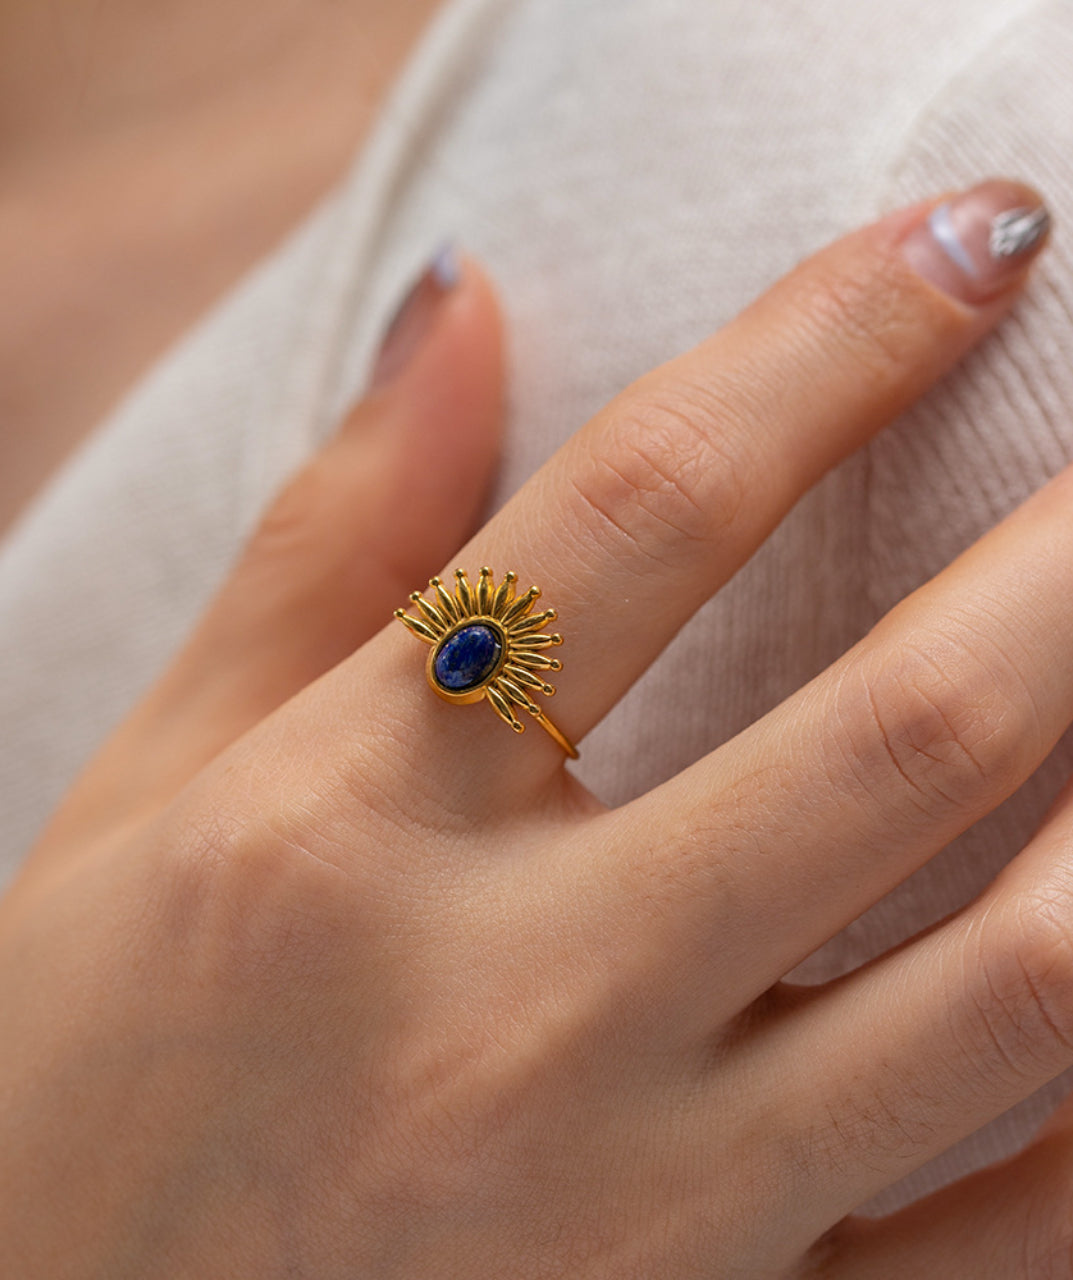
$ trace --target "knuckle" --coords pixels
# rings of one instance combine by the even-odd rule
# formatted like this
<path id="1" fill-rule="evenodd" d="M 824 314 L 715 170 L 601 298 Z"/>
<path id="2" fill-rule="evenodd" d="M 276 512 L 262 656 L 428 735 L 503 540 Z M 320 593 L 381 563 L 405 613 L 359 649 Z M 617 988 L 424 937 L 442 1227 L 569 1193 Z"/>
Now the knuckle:
<path id="1" fill-rule="evenodd" d="M 338 950 L 350 895 L 351 872 L 342 862 L 336 863 L 311 838 L 305 825 L 278 813 L 248 817 L 212 804 L 190 807 L 176 819 L 181 824 L 168 843 L 167 880 L 176 933 L 175 953 L 213 989 L 232 998 L 240 992 L 257 1000 L 266 991 L 282 992 L 297 985 L 304 989 L 325 977 L 324 967 Z"/>
<path id="2" fill-rule="evenodd" d="M 882 1063 L 867 1080 L 862 1079 L 836 1097 L 826 1096 L 818 1113 L 820 1117 L 798 1141 L 807 1145 L 799 1146 L 798 1166 L 815 1172 L 819 1169 L 844 1169 L 881 1157 L 926 1152 L 934 1141 L 934 1127 L 926 1113 L 926 1101 L 911 1073 L 891 1063 Z"/>
<path id="3" fill-rule="evenodd" d="M 907 802 L 930 819 L 966 815 L 1019 783 L 1039 736 L 1038 712 L 1014 664 L 996 651 L 985 653 L 961 636 L 920 633 L 911 641 L 883 650 L 877 659 L 853 670 L 854 677 L 841 685 L 839 718 L 845 726 L 854 767 L 871 798 L 893 803 L 899 813 Z"/>
<path id="4" fill-rule="evenodd" d="M 866 373 L 875 385 L 898 385 L 905 381 L 906 373 L 920 365 L 921 333 L 934 329 L 934 317 L 925 314 L 921 294 L 906 287 L 904 273 L 882 260 L 872 260 L 867 270 L 853 270 L 853 264 L 832 266 L 827 259 L 814 270 L 806 271 L 796 283 L 795 303 L 811 353 L 818 343 L 844 357 L 851 366 Z"/>
<path id="5" fill-rule="evenodd" d="M 753 489 L 757 466 L 745 441 L 746 433 L 736 428 L 736 415 L 713 389 L 679 380 L 672 388 L 662 384 L 656 396 L 642 384 L 618 397 L 603 428 L 588 447 L 586 464 L 572 480 L 587 526 L 618 541 L 624 538 L 643 558 L 667 567 L 678 562 L 694 548 L 706 546 L 737 522 Z"/>
<path id="6" fill-rule="evenodd" d="M 1073 1058 L 1073 914 L 1068 893 L 1041 888 L 1013 899 L 1009 910 L 987 916 L 979 937 L 979 961 L 974 967 L 972 1010 L 993 1057 L 1006 1064 L 1017 1077 L 1061 1068 Z"/>

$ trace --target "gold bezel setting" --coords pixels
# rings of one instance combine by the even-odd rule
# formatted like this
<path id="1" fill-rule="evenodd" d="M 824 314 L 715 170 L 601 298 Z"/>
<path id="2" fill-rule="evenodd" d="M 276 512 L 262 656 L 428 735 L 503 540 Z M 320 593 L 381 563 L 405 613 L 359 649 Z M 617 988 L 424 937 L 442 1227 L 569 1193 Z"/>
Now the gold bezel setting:
<path id="1" fill-rule="evenodd" d="M 430 686 L 437 695 L 447 701 L 459 705 L 471 704 L 481 700 L 486 696 L 485 689 L 497 679 L 506 665 L 508 646 L 506 634 L 496 619 L 480 615 L 475 615 L 458 621 L 446 631 L 429 651 L 426 666 L 426 676 Z M 441 654 L 451 641 L 468 631 L 472 627 L 479 627 L 487 630 L 493 634 L 499 649 L 498 657 L 486 676 L 473 686 L 462 690 L 453 690 L 440 683 L 436 673 L 436 664 Z"/>
<path id="2" fill-rule="evenodd" d="M 430 579 L 433 601 L 417 591 L 409 597 L 421 616 L 416 617 L 399 608 L 393 615 L 423 642 L 431 646 L 426 665 L 426 679 L 437 696 L 459 706 L 487 700 L 495 712 L 517 734 L 525 729 L 514 708 L 520 708 L 532 716 L 573 759 L 578 756 L 575 748 L 548 719 L 533 695 L 553 696 L 556 690 L 544 679 L 544 673 L 562 670 L 562 663 L 544 650 L 564 643 L 561 634 L 543 632 L 546 625 L 558 616 L 553 608 L 534 615 L 533 608 L 541 593 L 535 585 L 522 595 L 516 595 L 517 574 L 509 571 L 497 588 L 490 568 L 482 566 L 476 586 L 470 584 L 464 569 L 455 570 L 456 588 L 449 592 L 440 578 Z M 490 655 L 489 642 L 499 650 Z"/>

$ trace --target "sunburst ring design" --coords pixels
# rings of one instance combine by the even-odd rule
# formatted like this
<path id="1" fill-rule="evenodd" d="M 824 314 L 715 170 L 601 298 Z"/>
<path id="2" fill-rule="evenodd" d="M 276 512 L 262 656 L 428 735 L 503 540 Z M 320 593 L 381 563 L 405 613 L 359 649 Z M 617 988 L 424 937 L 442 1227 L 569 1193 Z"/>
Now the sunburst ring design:
<path id="1" fill-rule="evenodd" d="M 536 693 L 550 698 L 556 689 L 545 681 L 545 673 L 561 671 L 562 663 L 544 651 L 564 642 L 559 633 L 545 633 L 544 627 L 558 617 L 554 608 L 532 613 L 541 590 L 535 586 L 519 596 L 516 591 L 517 575 L 509 571 L 497 588 L 491 568 L 482 566 L 476 586 L 471 585 L 463 568 L 455 571 L 456 586 L 450 592 L 440 578 L 430 579 L 431 600 L 415 590 L 409 597 L 419 617 L 398 608 L 393 615 L 430 648 L 425 673 L 430 687 L 442 700 L 461 705 L 487 700 L 499 718 L 519 734 L 525 727 L 515 708 L 526 711 L 572 759 L 579 757 L 576 749 L 533 700 Z"/>

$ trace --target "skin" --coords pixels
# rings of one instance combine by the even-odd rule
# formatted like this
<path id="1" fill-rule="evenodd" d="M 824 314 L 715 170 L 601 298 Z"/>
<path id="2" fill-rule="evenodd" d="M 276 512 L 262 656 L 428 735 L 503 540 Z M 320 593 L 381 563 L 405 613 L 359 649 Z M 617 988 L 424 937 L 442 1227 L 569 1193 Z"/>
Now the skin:
<path id="1" fill-rule="evenodd" d="M 1063 1112 L 1023 1155 L 882 1222 L 856 1220 L 854 1208 L 1073 1064 L 1073 795 L 1060 798 L 1043 829 L 978 902 L 865 969 L 806 992 L 779 981 L 802 958 L 1022 783 L 1073 719 L 1073 472 L 1064 472 L 808 686 L 711 756 L 630 805 L 608 812 L 570 776 L 555 745 L 535 728 L 513 737 L 486 707 L 451 708 L 427 690 L 422 646 L 385 617 L 432 568 L 517 567 L 541 584 L 567 638 L 554 719 L 580 740 L 699 606 L 741 566 L 804 490 L 911 402 L 1006 313 L 1020 280 L 975 308 L 942 294 L 909 268 L 899 246 L 929 213 L 925 204 L 866 227 L 808 260 L 721 332 L 625 389 L 455 555 L 494 458 L 503 387 L 496 310 L 491 288 L 471 260 L 406 366 L 360 405 L 332 443 L 282 494 L 183 654 L 75 785 L 0 911 L 0 1271 L 45 1277 L 266 1276 L 578 1280 L 938 1276 L 956 1280 L 1067 1276 L 1072 1255 L 1070 1118 Z M 403 495 L 428 520 L 396 519 Z M 462 433 L 428 465 L 450 423 Z"/>
<path id="2" fill-rule="evenodd" d="M 87 4 L 82 0 L 0 0 L 0 297 L 0 533 L 83 437 L 116 403 L 142 371 L 308 212 L 345 171 L 409 51 L 438 5 L 438 0 L 187 0 L 147 5 L 134 0 Z"/>

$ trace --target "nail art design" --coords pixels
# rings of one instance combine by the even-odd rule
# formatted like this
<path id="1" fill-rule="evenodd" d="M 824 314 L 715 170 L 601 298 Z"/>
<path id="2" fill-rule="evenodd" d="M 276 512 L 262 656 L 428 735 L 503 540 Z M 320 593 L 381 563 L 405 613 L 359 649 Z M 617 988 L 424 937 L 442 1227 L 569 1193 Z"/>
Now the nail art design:
<path id="1" fill-rule="evenodd" d="M 938 203 L 923 223 L 916 226 L 903 242 L 902 249 L 911 266 L 934 285 L 968 305 L 982 305 L 1006 289 L 1019 287 L 1025 280 L 1025 268 L 1045 244 L 1051 220 L 1043 201 L 1032 188 L 1011 179 L 989 179 Z"/>
<path id="2" fill-rule="evenodd" d="M 1026 252 L 1046 234 L 1050 224 L 1050 217 L 1047 208 L 1040 206 L 1035 208 L 1021 207 L 999 214 L 992 222 L 989 241 L 989 251 L 993 259 L 1010 258 Z"/>
<path id="3" fill-rule="evenodd" d="M 945 202 L 937 207 L 929 217 L 929 225 L 936 240 L 949 257 L 968 275 L 974 278 L 978 276 L 977 267 L 958 234 L 953 221 L 950 202 Z"/>

